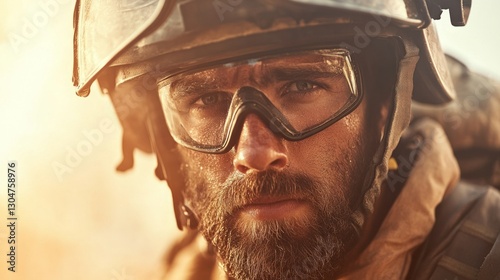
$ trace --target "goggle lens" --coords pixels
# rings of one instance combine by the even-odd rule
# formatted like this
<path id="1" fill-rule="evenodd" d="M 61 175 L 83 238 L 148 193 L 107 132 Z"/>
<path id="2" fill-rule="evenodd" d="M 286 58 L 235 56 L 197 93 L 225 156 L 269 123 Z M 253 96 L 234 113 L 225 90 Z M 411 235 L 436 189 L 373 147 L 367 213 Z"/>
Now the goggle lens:
<path id="1" fill-rule="evenodd" d="M 178 143 L 189 148 L 210 153 L 219 153 L 228 151 L 234 130 L 237 129 L 238 119 L 253 110 L 272 125 L 273 130 L 289 140 L 301 140 L 327 127 L 353 110 L 361 99 L 355 67 L 348 51 L 344 49 L 322 49 L 269 57 L 222 65 L 199 71 L 180 74 L 166 78 L 158 83 L 161 102 L 171 134 Z M 249 92 L 248 87 L 255 89 L 253 94 Z M 242 87 L 246 87 L 245 92 L 241 91 Z"/>

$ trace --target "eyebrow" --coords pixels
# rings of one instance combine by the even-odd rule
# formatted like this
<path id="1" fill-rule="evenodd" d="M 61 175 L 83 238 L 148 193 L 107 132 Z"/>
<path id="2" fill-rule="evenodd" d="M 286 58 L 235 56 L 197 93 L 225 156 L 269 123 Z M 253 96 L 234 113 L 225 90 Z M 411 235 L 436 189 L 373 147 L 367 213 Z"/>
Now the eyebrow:
<path id="1" fill-rule="evenodd" d="M 342 73 L 341 68 L 337 68 L 333 71 L 322 65 L 305 65 L 307 66 L 301 65 L 303 66 L 271 67 L 270 69 L 264 70 L 264 73 L 259 81 L 255 81 L 264 86 L 266 86 L 273 82 L 286 81 L 296 80 L 313 79 L 328 78 L 334 75 Z"/>
<path id="2" fill-rule="evenodd" d="M 249 82 L 266 87 L 275 82 L 299 80 L 328 78 L 343 72 L 341 67 L 329 65 L 323 63 L 319 64 L 308 63 L 295 66 L 282 66 L 262 65 L 261 70 L 255 69 L 260 72 L 259 75 L 250 74 Z M 196 94 L 198 92 L 205 92 L 216 91 L 220 89 L 221 82 L 220 78 L 215 78 L 216 76 L 221 77 L 220 73 L 214 72 L 198 77 L 196 75 L 190 76 L 186 76 L 175 80 L 170 83 L 170 91 L 171 97 L 175 99 L 182 98 Z"/>
<path id="3" fill-rule="evenodd" d="M 200 78 L 202 77 L 184 77 L 173 81 L 169 84 L 170 88 L 169 92 L 170 92 L 173 98 L 181 98 L 192 95 L 197 92 L 204 91 L 208 91 L 217 89 L 216 84 L 216 79 L 212 79 L 209 77 Z"/>

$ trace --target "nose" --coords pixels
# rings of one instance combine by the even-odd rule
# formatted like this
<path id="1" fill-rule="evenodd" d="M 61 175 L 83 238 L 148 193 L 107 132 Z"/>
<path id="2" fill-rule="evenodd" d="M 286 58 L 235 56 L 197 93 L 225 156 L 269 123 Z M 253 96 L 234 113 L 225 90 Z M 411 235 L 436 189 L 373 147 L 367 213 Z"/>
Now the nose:
<path id="1" fill-rule="evenodd" d="M 236 150 L 235 157 L 233 161 L 234 167 L 240 172 L 246 174 L 252 172 L 266 171 L 272 169 L 279 171 L 287 166 L 289 160 L 286 152 L 286 148 L 280 138 L 273 133 L 262 121 L 256 114 L 251 114 L 247 116 L 243 125 L 239 140 L 235 148 Z"/>

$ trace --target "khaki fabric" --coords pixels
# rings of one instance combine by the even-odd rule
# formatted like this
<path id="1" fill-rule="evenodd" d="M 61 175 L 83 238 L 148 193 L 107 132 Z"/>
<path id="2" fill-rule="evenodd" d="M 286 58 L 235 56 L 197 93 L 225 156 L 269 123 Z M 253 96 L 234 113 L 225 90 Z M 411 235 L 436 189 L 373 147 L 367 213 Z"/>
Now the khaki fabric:
<path id="1" fill-rule="evenodd" d="M 350 271 L 341 278 L 346 280 L 351 279 L 404 279 L 409 269 L 412 259 L 412 254 L 417 247 L 422 244 L 433 227 L 435 219 L 434 211 L 445 195 L 458 182 L 460 175 L 458 165 L 453 156 L 453 152 L 443 130 L 436 122 L 427 119 L 418 122 L 409 128 L 403 138 L 410 139 L 418 136 L 423 138 L 423 143 L 414 166 L 404 187 L 394 203 L 373 240 L 352 265 Z"/>

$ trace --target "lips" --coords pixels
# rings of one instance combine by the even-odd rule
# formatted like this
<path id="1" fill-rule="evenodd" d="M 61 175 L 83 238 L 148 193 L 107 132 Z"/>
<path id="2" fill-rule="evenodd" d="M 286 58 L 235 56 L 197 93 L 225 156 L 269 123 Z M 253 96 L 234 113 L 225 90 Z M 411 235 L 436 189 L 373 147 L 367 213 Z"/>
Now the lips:
<path id="1" fill-rule="evenodd" d="M 240 209 L 241 213 L 247 218 L 250 218 L 256 220 L 278 220 L 300 216 L 304 215 L 306 211 L 310 206 L 306 200 L 294 197 L 261 197 L 244 206 Z"/>

